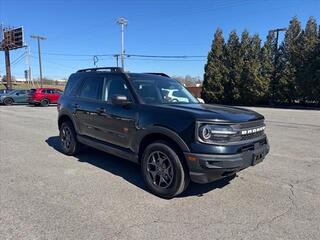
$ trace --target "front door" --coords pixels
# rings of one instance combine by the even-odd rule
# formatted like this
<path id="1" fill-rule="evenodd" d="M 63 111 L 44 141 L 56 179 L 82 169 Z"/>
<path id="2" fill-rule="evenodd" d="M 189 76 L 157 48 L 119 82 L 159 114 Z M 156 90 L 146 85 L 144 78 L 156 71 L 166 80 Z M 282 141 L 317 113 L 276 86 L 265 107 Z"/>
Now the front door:
<path id="1" fill-rule="evenodd" d="M 18 103 L 23 103 L 27 102 L 27 90 L 20 90 L 16 92 L 14 98 L 15 102 Z"/>
<path id="2" fill-rule="evenodd" d="M 133 103 L 126 106 L 120 106 L 112 104 L 112 98 L 116 95 L 122 95 L 126 96 L 129 100 L 133 100 L 132 96 L 122 76 L 110 74 L 104 83 L 102 91 L 102 100 L 104 103 L 101 108 L 98 119 L 98 126 L 100 130 L 100 135 L 99 133 L 100 140 L 125 148 L 129 148 L 132 139 L 130 136 L 134 136 L 133 132 L 136 131 L 136 117 L 137 119 L 135 103 Z"/>

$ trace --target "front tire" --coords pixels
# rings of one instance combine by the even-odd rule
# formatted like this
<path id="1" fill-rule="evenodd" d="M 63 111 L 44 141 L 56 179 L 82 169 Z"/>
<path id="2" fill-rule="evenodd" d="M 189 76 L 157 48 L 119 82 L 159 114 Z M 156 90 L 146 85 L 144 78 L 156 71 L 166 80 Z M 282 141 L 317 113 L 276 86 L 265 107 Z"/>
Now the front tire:
<path id="1" fill-rule="evenodd" d="M 60 144 L 62 152 L 67 155 L 76 155 L 79 151 L 81 146 L 80 145 L 76 138 L 76 133 L 74 129 L 73 124 L 69 121 L 65 121 L 67 122 L 63 122 L 60 128 L 60 132 L 59 136 L 60 140 Z"/>
<path id="2" fill-rule="evenodd" d="M 141 169 L 144 180 L 148 189 L 154 194 L 163 198 L 172 198 L 182 193 L 187 187 L 189 183 L 189 178 L 188 174 L 183 166 L 182 159 L 180 159 L 178 154 L 174 151 L 174 147 L 170 144 L 166 142 L 162 141 L 157 141 L 147 146 L 143 153 L 141 161 Z"/>
<path id="3" fill-rule="evenodd" d="M 5 98 L 3 102 L 4 104 L 8 106 L 13 104 L 13 99 L 9 98 Z"/>

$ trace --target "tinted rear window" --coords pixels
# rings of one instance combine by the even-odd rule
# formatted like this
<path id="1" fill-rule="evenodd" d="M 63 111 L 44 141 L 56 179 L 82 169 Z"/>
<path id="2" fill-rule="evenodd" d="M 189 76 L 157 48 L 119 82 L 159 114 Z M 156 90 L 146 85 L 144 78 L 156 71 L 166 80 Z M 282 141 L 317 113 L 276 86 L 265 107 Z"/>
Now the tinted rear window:
<path id="1" fill-rule="evenodd" d="M 80 81 L 80 79 L 74 75 L 71 75 L 67 82 L 67 84 L 65 88 L 64 93 L 66 95 L 73 95 L 72 93 L 74 92 L 75 88 Z"/>
<path id="2" fill-rule="evenodd" d="M 103 78 L 95 77 L 91 77 L 93 78 L 87 78 L 85 79 L 80 92 L 79 96 L 83 98 L 95 99 L 99 99 L 99 96 L 101 91 L 101 87 L 103 82 Z"/>

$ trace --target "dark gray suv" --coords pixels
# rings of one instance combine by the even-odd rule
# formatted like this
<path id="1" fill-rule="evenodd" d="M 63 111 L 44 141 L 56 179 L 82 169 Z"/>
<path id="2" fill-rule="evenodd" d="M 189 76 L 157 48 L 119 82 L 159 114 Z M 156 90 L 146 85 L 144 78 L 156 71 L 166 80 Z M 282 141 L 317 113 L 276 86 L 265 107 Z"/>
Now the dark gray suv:
<path id="1" fill-rule="evenodd" d="M 238 171 L 261 162 L 270 150 L 265 132 L 264 116 L 252 111 L 233 107 L 217 105 L 202 104 L 187 91 L 185 87 L 178 82 L 164 74 L 150 73 L 126 73 L 120 68 L 111 67 L 80 70 L 70 76 L 65 91 L 58 103 L 58 125 L 60 132 L 61 149 L 65 154 L 70 155 L 76 154 L 83 144 L 140 164 L 143 177 L 147 187 L 156 195 L 167 198 L 173 197 L 183 192 L 187 187 L 190 180 L 199 183 L 205 183 L 229 176 L 235 175 Z"/>

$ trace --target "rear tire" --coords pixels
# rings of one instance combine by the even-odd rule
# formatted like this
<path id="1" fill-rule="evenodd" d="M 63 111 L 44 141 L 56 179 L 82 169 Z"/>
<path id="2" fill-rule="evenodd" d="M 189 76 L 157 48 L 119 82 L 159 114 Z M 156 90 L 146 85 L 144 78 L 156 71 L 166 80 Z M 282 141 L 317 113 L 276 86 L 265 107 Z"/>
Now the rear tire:
<path id="1" fill-rule="evenodd" d="M 42 99 L 40 103 L 41 106 L 43 107 L 47 107 L 50 103 L 48 99 Z"/>
<path id="2" fill-rule="evenodd" d="M 76 155 L 79 151 L 81 147 L 81 145 L 77 140 L 75 131 L 73 125 L 70 121 L 65 121 L 67 122 L 63 122 L 60 128 L 60 132 L 59 137 L 61 149 L 64 154 L 69 155 Z"/>
<path id="3" fill-rule="evenodd" d="M 182 193 L 187 187 L 189 183 L 189 176 L 184 167 L 183 168 L 183 163 L 179 156 L 175 151 L 173 146 L 169 143 L 164 141 L 158 141 L 154 142 L 147 146 L 143 153 L 141 161 L 141 169 L 144 180 L 148 189 L 154 194 L 160 197 L 165 198 L 172 198 Z"/>
<path id="4" fill-rule="evenodd" d="M 14 101 L 13 100 L 12 98 L 5 98 L 3 101 L 4 105 L 8 105 L 6 106 L 12 105 Z"/>

